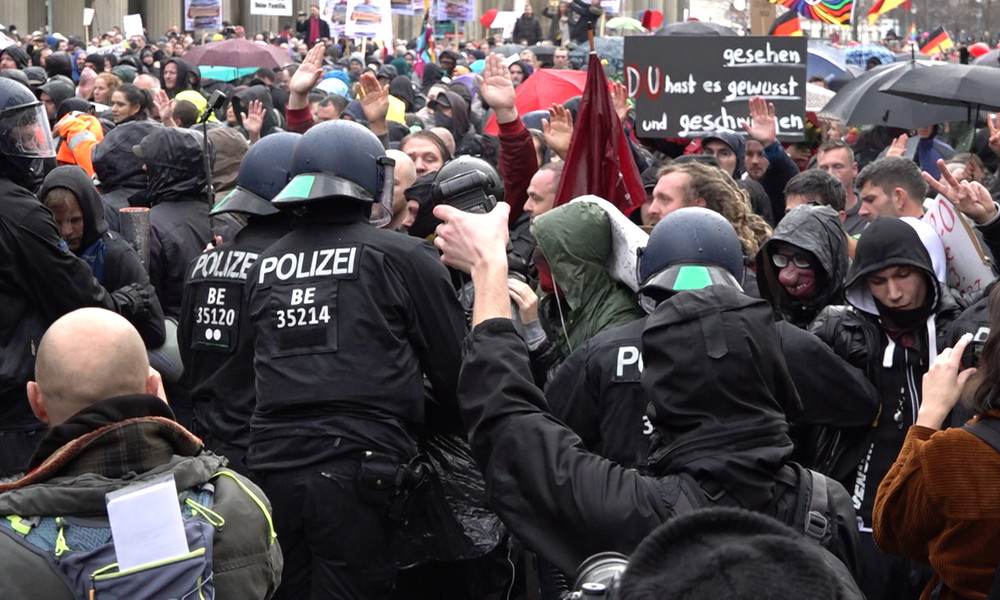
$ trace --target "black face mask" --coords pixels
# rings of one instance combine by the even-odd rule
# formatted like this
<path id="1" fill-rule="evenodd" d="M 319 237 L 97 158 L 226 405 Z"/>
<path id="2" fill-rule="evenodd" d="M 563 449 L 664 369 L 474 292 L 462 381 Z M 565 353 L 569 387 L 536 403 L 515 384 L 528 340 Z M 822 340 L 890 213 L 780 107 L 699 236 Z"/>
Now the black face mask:
<path id="1" fill-rule="evenodd" d="M 441 127 L 446 129 L 451 132 L 453 128 L 453 118 L 447 115 L 442 111 L 439 110 L 434 112 L 434 126 Z"/>

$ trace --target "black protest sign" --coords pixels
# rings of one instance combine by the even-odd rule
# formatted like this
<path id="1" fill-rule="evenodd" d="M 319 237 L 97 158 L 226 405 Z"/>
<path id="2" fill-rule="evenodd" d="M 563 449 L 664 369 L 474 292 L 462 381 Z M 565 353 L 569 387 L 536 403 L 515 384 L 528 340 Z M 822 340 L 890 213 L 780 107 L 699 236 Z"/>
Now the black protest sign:
<path id="1" fill-rule="evenodd" d="M 749 99 L 759 95 L 774 104 L 778 138 L 783 141 L 798 141 L 805 138 L 805 123 L 807 39 L 800 37 L 676 37 L 653 36 L 649 37 L 626 37 L 624 41 L 624 58 L 629 96 L 635 101 L 637 136 L 652 138 L 698 138 L 722 131 L 744 132 L 741 123 L 749 120 Z"/>

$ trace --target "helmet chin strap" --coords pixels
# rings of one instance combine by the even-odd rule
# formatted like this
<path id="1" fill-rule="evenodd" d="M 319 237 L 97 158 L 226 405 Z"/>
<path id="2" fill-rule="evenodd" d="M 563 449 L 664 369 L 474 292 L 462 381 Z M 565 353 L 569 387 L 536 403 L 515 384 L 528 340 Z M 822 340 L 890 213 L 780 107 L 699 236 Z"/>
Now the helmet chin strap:
<path id="1" fill-rule="evenodd" d="M 13 157 L 7 156 L 4 160 L 0 161 L 0 175 L 25 188 L 33 193 L 37 191 L 41 184 L 44 178 L 44 162 L 42 158 Z"/>

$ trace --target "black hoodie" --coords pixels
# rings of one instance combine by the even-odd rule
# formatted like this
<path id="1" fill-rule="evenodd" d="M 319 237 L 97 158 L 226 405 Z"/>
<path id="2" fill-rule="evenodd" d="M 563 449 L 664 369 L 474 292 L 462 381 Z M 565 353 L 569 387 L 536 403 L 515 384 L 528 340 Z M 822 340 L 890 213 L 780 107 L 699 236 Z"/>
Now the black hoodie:
<path id="1" fill-rule="evenodd" d="M 15 63 L 17 69 L 24 69 L 29 66 L 29 56 L 25 50 L 17 46 L 10 46 L 1 51 L 0 55 L 7 54 Z"/>
<path id="2" fill-rule="evenodd" d="M 109 232 L 105 217 L 104 205 L 91 179 L 83 169 L 75 165 L 64 165 L 56 168 L 45 177 L 38 197 L 43 200 L 53 188 L 62 188 L 71 192 L 77 199 L 83 218 L 84 226 L 80 247 L 75 254 L 88 263 L 99 282 L 107 289 L 112 291 L 136 283 L 146 288 L 151 297 L 149 315 L 141 321 L 132 321 L 147 347 L 153 348 L 163 344 L 165 337 L 163 313 L 154 296 L 152 285 L 136 251 L 126 240 Z"/>
<path id="3" fill-rule="evenodd" d="M 150 224 L 151 228 L 149 273 L 165 315 L 177 319 L 180 313 L 185 268 L 195 256 L 201 253 L 213 236 L 209 214 L 210 203 L 206 196 L 209 178 L 205 171 L 202 135 L 196 131 L 174 128 L 162 128 L 144 138 L 141 143 L 141 150 L 148 174 L 147 195 L 150 207 Z M 209 145 L 210 154 L 214 155 L 214 149 Z"/>
<path id="4" fill-rule="evenodd" d="M 792 210 L 781 220 L 770 238 L 761 248 L 756 258 L 757 282 L 761 296 L 770 302 L 776 314 L 798 327 L 806 328 L 822 308 L 828 305 L 843 303 L 843 281 L 846 276 L 849 262 L 845 233 L 838 215 L 833 209 L 823 206 L 802 205 Z M 780 270 L 772 263 L 772 255 L 783 245 L 790 245 L 809 255 L 816 266 L 816 294 L 812 302 L 802 302 L 790 296 L 778 279 Z"/>
<path id="5" fill-rule="evenodd" d="M 56 75 L 63 75 L 67 77 L 72 78 L 73 71 L 72 66 L 72 57 L 68 52 L 54 52 L 45 59 L 45 69 L 50 78 Z"/>
<path id="6" fill-rule="evenodd" d="M 147 176 L 143 168 L 143 160 L 135 155 L 132 148 L 140 143 L 149 134 L 163 127 L 153 120 L 140 120 L 123 123 L 111 130 L 95 148 L 93 155 L 93 164 L 101 190 L 101 198 L 105 205 L 105 213 L 109 228 L 113 231 L 120 231 L 118 210 L 131 206 L 148 206 L 145 195 L 147 184 Z"/>
<path id="7" fill-rule="evenodd" d="M 189 74 L 192 70 L 191 66 L 183 60 L 179 58 L 172 58 L 161 66 L 159 77 L 162 89 L 166 92 L 169 98 L 173 98 L 179 92 L 189 89 L 193 89 L 190 83 Z M 177 77 L 175 81 L 175 87 L 171 88 L 167 87 L 164 81 L 163 72 L 167 65 L 172 63 L 176 65 L 177 73 Z"/>

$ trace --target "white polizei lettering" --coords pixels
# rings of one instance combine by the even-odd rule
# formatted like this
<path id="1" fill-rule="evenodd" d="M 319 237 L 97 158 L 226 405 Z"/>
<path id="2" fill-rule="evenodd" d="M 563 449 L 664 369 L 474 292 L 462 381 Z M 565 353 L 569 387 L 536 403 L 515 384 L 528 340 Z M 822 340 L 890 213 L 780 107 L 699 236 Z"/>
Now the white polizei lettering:
<path id="1" fill-rule="evenodd" d="M 295 273 L 298 261 L 296 260 L 297 256 L 296 254 L 290 253 L 282 256 L 278 259 L 278 264 L 275 272 L 277 277 L 281 280 L 286 280 L 292 277 Z M 283 265 L 287 263 L 290 265 L 287 269 L 283 269 Z M 298 258 L 301 259 L 301 253 L 299 253 Z"/>
<path id="2" fill-rule="evenodd" d="M 208 260 L 208 253 L 202 253 L 197 257 L 196 262 L 191 272 L 191 278 L 195 277 L 199 271 L 203 269 Z"/>
<path id="3" fill-rule="evenodd" d="M 342 275 L 349 275 L 354 274 L 356 265 L 357 247 L 353 248 L 323 249 L 313 251 L 307 256 L 306 252 L 288 253 L 278 257 L 268 257 L 262 260 L 260 275 L 260 283 L 264 284 L 267 274 L 273 273 L 276 278 L 280 280 L 313 278 L 319 276 Z M 247 262 L 256 261 L 258 255 L 248 255 L 243 259 Z"/>
<path id="4" fill-rule="evenodd" d="M 278 261 L 277 257 L 267 257 L 263 259 L 259 273 L 259 283 L 263 285 L 267 274 L 275 271 Z"/>
<path id="5" fill-rule="evenodd" d="M 246 252 L 245 255 L 242 267 L 237 275 L 239 279 L 246 280 L 248 276 L 248 272 L 256 262 L 259 255 L 255 253 Z"/>
<path id="6" fill-rule="evenodd" d="M 616 376 L 620 377 L 623 376 L 625 366 L 636 364 L 639 360 L 640 354 L 638 348 L 629 346 L 631 347 L 621 347 L 618 349 L 618 353 L 616 369 Z"/>

